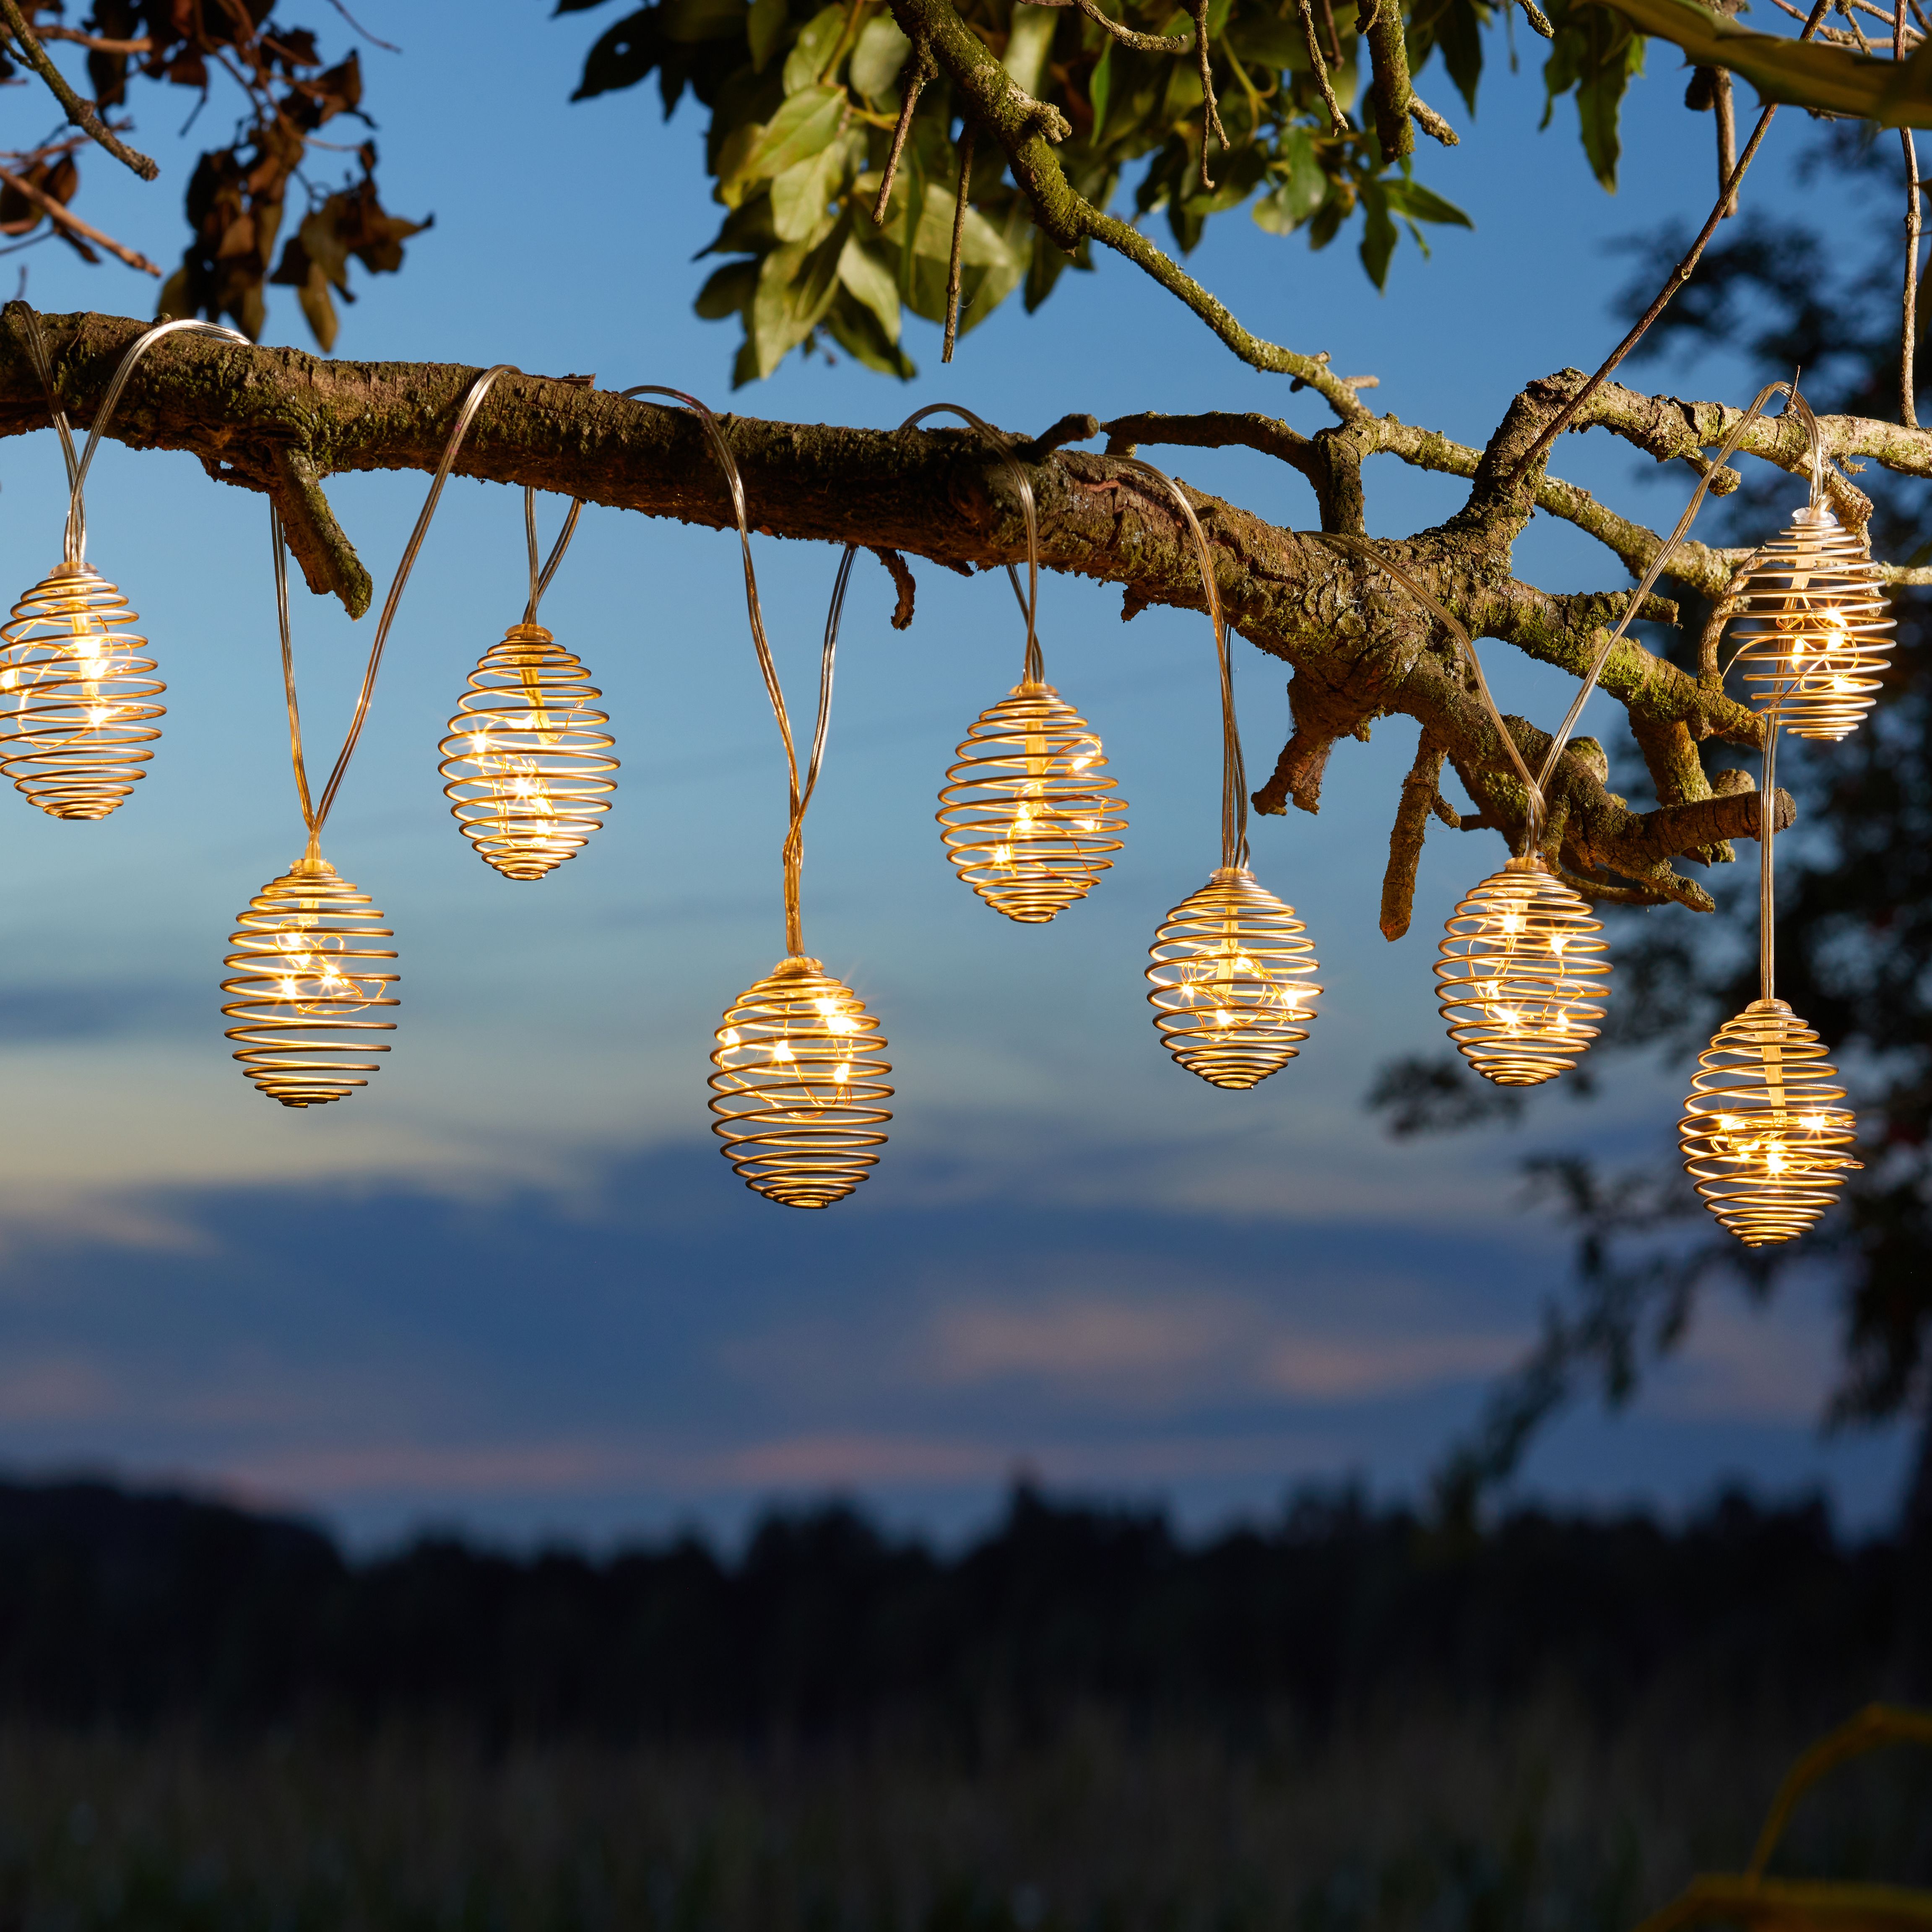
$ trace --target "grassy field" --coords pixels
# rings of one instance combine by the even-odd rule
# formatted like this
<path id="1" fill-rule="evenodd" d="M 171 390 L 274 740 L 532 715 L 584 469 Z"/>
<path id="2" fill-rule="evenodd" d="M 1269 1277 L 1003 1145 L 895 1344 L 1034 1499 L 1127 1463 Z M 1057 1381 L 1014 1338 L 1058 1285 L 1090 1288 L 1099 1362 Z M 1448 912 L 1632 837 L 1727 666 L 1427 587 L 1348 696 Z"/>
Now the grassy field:
<path id="1" fill-rule="evenodd" d="M 1398 1712 L 1322 1740 L 1262 1723 L 1238 1745 L 1208 1734 L 1137 1736 L 1106 1715 L 1072 1722 L 1048 1743 L 980 1744 L 968 1755 L 887 1738 L 862 1748 L 519 1746 L 492 1753 L 459 1737 L 393 1729 L 362 1738 L 319 1730 L 245 1742 L 11 1730 L 0 1734 L 0 1928 L 39 1932 L 1621 1932 L 1669 1898 L 1695 1870 L 1741 1867 L 1770 1793 L 1804 1736 L 1784 1725 L 1680 1730 L 1667 1708 L 1633 1715 L 1606 1738 L 1552 1699 L 1506 1717 Z M 1932 1754 L 1895 1750 L 1842 1772 L 1802 1813 L 1782 1868 L 1894 1880 L 1932 1876 Z"/>

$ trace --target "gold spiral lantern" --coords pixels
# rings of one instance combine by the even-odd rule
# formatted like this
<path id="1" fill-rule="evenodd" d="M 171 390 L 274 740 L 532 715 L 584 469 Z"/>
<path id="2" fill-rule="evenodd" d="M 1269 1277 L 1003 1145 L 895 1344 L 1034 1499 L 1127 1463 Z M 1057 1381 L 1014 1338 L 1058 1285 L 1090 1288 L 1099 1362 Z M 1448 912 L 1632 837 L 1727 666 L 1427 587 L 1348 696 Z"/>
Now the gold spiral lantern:
<path id="1" fill-rule="evenodd" d="M 1046 923 L 1085 896 L 1122 846 L 1118 835 L 1126 826 L 1126 802 L 1116 798 L 1100 737 L 1053 687 L 1028 676 L 980 716 L 957 752 L 938 814 L 948 855 L 962 878 L 988 904 L 1018 923 Z"/>
<path id="2" fill-rule="evenodd" d="M 713 1130 L 747 1187 L 781 1204 L 805 1209 L 827 1208 L 849 1194 L 876 1165 L 890 1117 L 886 1040 L 859 996 L 812 958 L 791 956 L 737 999 L 723 1016 L 712 1057 Z"/>
<path id="3" fill-rule="evenodd" d="M 390 1046 L 374 1036 L 394 1030 L 394 1022 L 381 1014 L 398 1006 L 394 950 L 380 943 L 394 938 L 370 898 L 313 853 L 258 892 L 238 918 L 225 964 L 231 976 L 221 985 L 236 1058 L 260 1091 L 287 1107 L 302 1108 L 334 1102 L 366 1085 Z"/>
<path id="4" fill-rule="evenodd" d="M 1477 1072 L 1501 1086 L 1536 1086 L 1569 1070 L 1598 1034 L 1610 971 L 1602 928 L 1581 896 L 1557 877 L 1543 859 L 1516 857 L 1464 898 L 1448 923 L 1436 967 L 1438 999 L 1452 1040 Z"/>
<path id="5" fill-rule="evenodd" d="M 58 820 L 92 820 L 105 818 L 125 801 L 150 758 L 165 707 L 154 701 L 165 689 L 144 638 L 132 628 L 138 616 L 122 594 L 88 564 L 60 564 L 14 605 L 9 622 L 0 628 L 0 769 L 37 807 Z"/>
<path id="6" fill-rule="evenodd" d="M 1251 1088 L 1286 1065 L 1306 1038 L 1320 987 L 1312 977 L 1318 969 L 1313 946 L 1293 908 L 1262 886 L 1245 866 L 1219 868 L 1205 886 L 1172 910 L 1158 931 L 1147 972 L 1156 1027 L 1176 1063 L 1216 1087 L 1234 1091 Z"/>
<path id="7" fill-rule="evenodd" d="M 1817 1035 L 1781 999 L 1766 997 L 1754 1002 L 1723 1027 L 1701 1057 L 1678 1131 L 1686 1166 L 1708 1209 L 1731 1233 L 1752 1248 L 1788 1241 L 1806 1232 L 1830 1204 L 1845 1173 L 1862 1165 L 1851 1156 L 1856 1124 Z"/>
<path id="8" fill-rule="evenodd" d="M 1845 529 L 1825 505 L 1806 507 L 1758 556 L 1732 592 L 1736 655 L 1753 704 L 1762 712 L 1775 714 L 1788 732 L 1800 738 L 1840 741 L 1862 722 L 1875 702 L 1888 659 L 1894 624 L 1864 534 Z"/>
<path id="9" fill-rule="evenodd" d="M 506 878 L 539 880 L 580 850 L 609 809 L 618 763 L 598 691 L 580 661 L 540 624 L 527 621 L 514 625 L 479 662 L 440 747 L 445 793 L 464 836 L 486 861 Z"/>

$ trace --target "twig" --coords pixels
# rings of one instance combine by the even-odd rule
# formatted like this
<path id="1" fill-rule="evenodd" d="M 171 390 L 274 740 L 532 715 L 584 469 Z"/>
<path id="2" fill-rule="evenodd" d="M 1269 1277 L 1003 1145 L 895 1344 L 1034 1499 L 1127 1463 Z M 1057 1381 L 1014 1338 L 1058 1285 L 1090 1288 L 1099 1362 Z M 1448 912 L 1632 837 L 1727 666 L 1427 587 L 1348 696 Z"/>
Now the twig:
<path id="1" fill-rule="evenodd" d="M 1907 198 L 1906 220 L 1907 248 L 1903 286 L 1900 364 L 1901 422 L 1907 428 L 1918 428 L 1916 405 L 1916 302 L 1921 230 L 1920 184 L 1916 170 L 1916 145 L 1910 128 L 1900 128 L 1906 175 Z M 1903 0 L 1894 22 L 1893 54 L 1895 61 L 1904 58 Z"/>
<path id="2" fill-rule="evenodd" d="M 1460 146 L 1460 138 L 1452 125 L 1425 103 L 1420 96 L 1412 92 L 1408 104 L 1408 112 L 1424 131 L 1447 147 Z"/>
<path id="3" fill-rule="evenodd" d="M 1326 33 L 1330 58 L 1335 66 L 1341 65 L 1342 56 L 1331 0 L 1320 0 L 1322 22 Z"/>
<path id="4" fill-rule="evenodd" d="M 41 25 L 38 30 L 42 41 L 51 40 L 80 45 L 90 51 L 116 55 L 131 56 L 152 52 L 156 44 L 152 38 L 124 40 L 104 38 L 80 30 L 58 25 Z"/>
<path id="5" fill-rule="evenodd" d="M 1699 236 L 1646 312 L 1598 370 L 1545 427 L 1511 472 L 1510 484 L 1518 482 L 1629 353 L 1690 277 L 1731 202 L 1778 110 L 1778 103 L 1764 106 L 1751 136 Z M 1832 0 L 1816 0 L 1799 40 L 1809 40 L 1815 33 Z"/>
<path id="6" fill-rule="evenodd" d="M 329 0 L 329 4 L 357 34 L 374 45 L 386 50 L 400 54 L 403 51 L 400 47 L 382 39 L 362 26 L 349 11 L 343 0 Z"/>
<path id="7" fill-rule="evenodd" d="M 1724 199 L 1723 215 L 1729 219 L 1738 212 L 1738 202 L 1731 178 L 1736 168 L 1736 141 L 1734 93 L 1732 76 L 1728 70 L 1720 68 L 1715 70 L 1712 102 L 1717 127 L 1718 186 Z"/>
<path id="8" fill-rule="evenodd" d="M 1383 883 L 1379 924 L 1384 938 L 1392 942 L 1405 936 L 1411 923 L 1417 874 L 1428 819 L 1439 802 L 1438 784 L 1447 748 L 1423 728 L 1412 765 L 1400 788 L 1397 812 L 1390 832 L 1388 861 Z"/>
<path id="9" fill-rule="evenodd" d="M 1108 16 L 1093 0 L 1072 0 L 1080 12 L 1123 44 L 1140 52 L 1184 55 L 1192 52 L 1196 46 L 1196 36 L 1178 37 L 1144 34 L 1132 29 Z"/>
<path id="10" fill-rule="evenodd" d="M 146 256 L 120 243 L 72 213 L 62 203 L 24 177 L 0 168 L 0 182 L 40 208 L 56 224 L 88 242 L 100 246 L 130 266 L 160 278 L 163 271 Z"/>
<path id="11" fill-rule="evenodd" d="M 976 130 L 976 123 L 969 118 L 962 122 L 959 146 L 959 172 L 949 267 L 942 362 L 952 361 L 956 340 L 962 277 L 963 246 Z"/>
<path id="12" fill-rule="evenodd" d="M 1316 25 L 1310 0 L 1298 0 L 1298 8 L 1306 50 L 1323 99 L 1330 116 L 1333 132 L 1344 136 L 1353 131 L 1340 105 L 1332 84 L 1328 66 L 1317 40 Z M 1331 40 L 1334 38 L 1332 11 L 1329 12 L 1328 21 Z"/>
<path id="13" fill-rule="evenodd" d="M 928 42 L 921 38 L 915 40 L 905 68 L 900 114 L 896 124 L 872 218 L 876 226 L 884 227 L 896 173 L 920 92 L 928 81 L 936 77 L 938 70 Z"/>
<path id="14" fill-rule="evenodd" d="M 1208 142 L 1210 130 L 1225 154 L 1230 145 L 1221 122 L 1212 79 L 1208 16 L 1210 0 L 1194 0 L 1195 45 L 1204 100 L 1204 116 L 1199 160 L 1200 180 L 1204 193 L 1212 193 L 1214 185 L 1208 168 Z"/>
<path id="15" fill-rule="evenodd" d="M 69 122 L 82 130 L 100 146 L 147 182 L 157 178 L 160 171 L 157 162 L 122 143 L 104 124 L 93 108 L 81 98 L 60 73 L 28 26 L 16 0 L 0 0 L 0 20 L 11 33 L 27 62 L 39 74 L 59 102 Z"/>
<path id="16" fill-rule="evenodd" d="M 1541 37 L 1549 40 L 1555 38 L 1555 28 L 1548 18 L 1533 0 L 1519 0 L 1532 29 Z"/>

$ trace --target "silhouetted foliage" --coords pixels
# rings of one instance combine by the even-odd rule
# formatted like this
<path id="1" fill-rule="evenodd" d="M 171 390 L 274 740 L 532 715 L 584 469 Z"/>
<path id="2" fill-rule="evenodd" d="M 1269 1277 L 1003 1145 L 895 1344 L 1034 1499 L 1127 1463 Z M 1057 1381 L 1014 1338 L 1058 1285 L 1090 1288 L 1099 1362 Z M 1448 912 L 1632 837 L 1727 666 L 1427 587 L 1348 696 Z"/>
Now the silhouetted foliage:
<path id="1" fill-rule="evenodd" d="M 1906 1545 L 1841 1543 L 1817 1502 L 1769 1508 L 1732 1495 L 1679 1530 L 1638 1515 L 1595 1520 L 1526 1511 L 1460 1540 L 1431 1534 L 1407 1511 L 1372 1510 L 1352 1492 L 1302 1496 L 1272 1525 L 1184 1543 L 1159 1514 L 1055 1504 L 1022 1486 L 998 1527 L 954 1557 L 887 1536 L 846 1508 L 767 1516 L 735 1562 L 690 1537 L 596 1560 L 558 1550 L 520 1558 L 440 1538 L 358 1564 L 312 1528 L 209 1502 L 72 1484 L 0 1486 L 0 1719 L 139 1726 L 187 1718 L 244 1729 L 308 1718 L 457 1720 L 487 1737 L 854 1737 L 905 1724 L 970 1754 L 990 1736 L 1042 1736 L 1082 1712 L 1106 1707 L 1130 1726 L 1203 1721 L 1228 1734 L 1285 1714 L 1318 1731 L 1398 1701 L 1489 1708 L 1562 1693 L 1610 1730 L 1642 1700 L 1667 1696 L 1694 1709 L 1825 1722 L 1874 1694 L 1910 1695 L 1924 1678 L 1932 1626 L 1923 1568 Z"/>

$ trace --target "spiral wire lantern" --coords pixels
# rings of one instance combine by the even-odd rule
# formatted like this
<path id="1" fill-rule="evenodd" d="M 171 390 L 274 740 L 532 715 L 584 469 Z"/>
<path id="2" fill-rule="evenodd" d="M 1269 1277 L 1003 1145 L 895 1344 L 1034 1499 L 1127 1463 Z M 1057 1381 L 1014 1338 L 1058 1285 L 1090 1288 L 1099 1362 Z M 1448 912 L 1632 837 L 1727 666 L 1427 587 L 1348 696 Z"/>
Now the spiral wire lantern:
<path id="1" fill-rule="evenodd" d="M 1810 430 L 1813 452 L 1810 501 L 1742 571 L 1728 598 L 1738 645 L 1732 663 L 1741 666 L 1751 703 L 1762 713 L 1778 716 L 1786 732 L 1810 740 L 1838 742 L 1860 724 L 1876 700 L 1890 652 L 1894 624 L 1881 587 L 1881 568 L 1870 557 L 1868 535 L 1844 527 L 1823 501 L 1824 460 L 1821 431 L 1812 412 L 1794 392 L 1792 401 Z"/>
<path id="2" fill-rule="evenodd" d="M 764 626 L 749 541 L 748 514 L 742 477 L 715 416 L 700 400 L 680 391 L 644 384 L 622 394 L 670 396 L 700 419 L 727 484 L 740 538 L 747 609 L 754 652 L 785 751 L 789 783 L 788 831 L 782 851 L 786 954 L 767 974 L 731 1003 L 716 1030 L 710 1082 L 714 1134 L 748 1188 L 784 1206 L 822 1210 L 842 1199 L 870 1174 L 891 1118 L 886 1040 L 859 995 L 804 952 L 800 897 L 803 821 L 819 777 L 829 724 L 838 629 L 857 547 L 845 549 L 837 574 L 822 646 L 817 718 L 802 782 L 786 704 Z"/>
<path id="3" fill-rule="evenodd" d="M 1862 1166 L 1851 1154 L 1856 1123 L 1818 1036 L 1774 992 L 1774 758 L 1780 720 L 1774 704 L 1767 715 L 1760 831 L 1760 997 L 1722 1027 L 1701 1058 L 1687 1099 L 1678 1133 L 1687 1169 L 1708 1208 L 1725 1228 L 1750 1247 L 1780 1244 L 1806 1233 L 1832 1202 L 1845 1173 Z"/>
<path id="4" fill-rule="evenodd" d="M 524 616 L 480 661 L 440 747 L 445 793 L 464 834 L 486 862 L 507 878 L 539 880 L 580 850 L 608 811 L 618 763 L 598 691 L 580 662 L 537 621 L 538 606 L 569 544 L 582 505 L 574 499 L 548 562 L 538 570 L 534 489 L 525 489 L 525 509 L 531 588 Z"/>
<path id="5" fill-rule="evenodd" d="M 1245 773 L 1234 706 L 1228 629 L 1204 536 L 1184 493 L 1166 474 L 1136 458 L 1115 459 L 1165 490 L 1178 506 L 1193 543 L 1215 642 L 1220 685 L 1222 730 L 1222 862 L 1203 887 L 1172 910 L 1158 929 L 1146 972 L 1155 1025 L 1175 1063 L 1217 1087 L 1233 1091 L 1250 1089 L 1286 1065 L 1308 1036 L 1313 1002 L 1320 993 L 1314 950 L 1292 908 L 1258 884 L 1249 868 Z"/>
<path id="6" fill-rule="evenodd" d="M 1038 517 L 1031 484 L 1004 434 L 960 406 L 935 404 L 916 412 L 900 426 L 902 433 L 942 410 L 958 415 L 991 440 L 1013 482 L 1022 507 L 1028 539 L 1028 589 L 1023 593 L 1011 566 L 1006 571 L 1027 622 L 1022 679 L 1004 698 L 982 713 L 962 744 L 939 797 L 944 843 L 959 876 L 992 908 L 1020 923 L 1044 924 L 1086 895 L 1120 848 L 1127 806 L 1117 797 L 1099 736 L 1046 680 L 1036 622 L 1038 592 Z"/>
<path id="7" fill-rule="evenodd" d="M 66 413 L 52 401 L 52 372 L 37 316 L 26 310 L 27 346 L 49 395 L 70 484 L 62 561 L 14 605 L 10 622 L 0 628 L 0 768 L 28 800 L 56 819 L 89 821 L 104 818 L 127 800 L 151 756 L 165 707 L 155 701 L 165 689 L 128 598 L 85 560 L 84 484 L 100 439 L 134 366 L 151 345 L 170 333 L 185 332 L 247 345 L 245 336 L 218 326 L 183 319 L 163 323 L 142 333 L 122 358 L 97 411 L 84 453 L 77 460 Z"/>
<path id="8" fill-rule="evenodd" d="M 308 840 L 301 860 L 258 892 L 238 920 L 222 989 L 235 1058 L 262 1093 L 292 1108 L 322 1104 L 349 1096 L 377 1070 L 389 1044 L 370 1036 L 394 1030 L 394 1020 L 366 1015 L 398 1005 L 394 950 L 372 944 L 394 937 L 369 898 L 320 856 L 320 836 L 364 726 L 386 644 L 408 580 L 462 442 L 495 380 L 512 368 L 502 364 L 478 375 L 464 397 L 380 616 L 350 727 L 319 800 L 313 800 L 303 744 L 293 662 L 284 526 L 272 499 L 270 518 L 273 567 L 292 770 Z"/>

